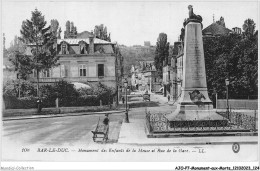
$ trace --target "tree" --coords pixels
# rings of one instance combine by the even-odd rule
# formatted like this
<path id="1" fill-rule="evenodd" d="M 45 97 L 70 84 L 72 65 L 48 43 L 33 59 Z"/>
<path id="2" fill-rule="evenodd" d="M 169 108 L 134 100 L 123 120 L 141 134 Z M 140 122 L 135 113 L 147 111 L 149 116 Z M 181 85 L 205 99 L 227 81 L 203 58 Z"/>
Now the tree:
<path id="1" fill-rule="evenodd" d="M 96 25 L 94 29 L 94 33 L 95 37 L 103 40 L 111 42 L 110 36 L 110 32 L 108 35 L 107 31 L 107 27 L 103 27 L 105 26 L 102 24 L 98 25 Z"/>
<path id="2" fill-rule="evenodd" d="M 250 37 L 254 35 L 255 29 L 255 24 L 253 20 L 251 19 L 247 19 L 246 21 L 245 19 L 243 26 L 242 27 L 244 31 L 244 33 L 246 37 Z"/>
<path id="3" fill-rule="evenodd" d="M 229 89 L 229 98 L 244 98 L 250 95 L 257 95 L 258 89 L 258 57 L 258 48 L 257 30 L 255 33 L 253 32 L 244 37 L 238 34 L 221 35 L 221 36 L 213 38 L 205 38 L 203 41 L 204 45 L 205 63 L 206 67 L 207 83 L 209 94 L 212 100 L 213 91 L 215 90 L 218 94 L 218 97 L 225 98 L 226 94 L 226 90 L 225 79 L 229 78 L 230 82 Z"/>
<path id="4" fill-rule="evenodd" d="M 157 39 L 155 55 L 154 60 L 154 64 L 160 76 L 162 77 L 162 71 L 163 65 L 163 61 L 165 61 L 167 65 L 168 61 L 167 61 L 169 54 L 169 42 L 167 42 L 167 34 L 163 33 L 160 33 L 158 39 Z"/>
<path id="5" fill-rule="evenodd" d="M 70 31 L 70 21 L 67 21 L 66 24 L 66 31 L 64 33 L 64 37 L 65 39 L 69 37 Z"/>
<path id="6" fill-rule="evenodd" d="M 51 28 L 50 28 L 52 33 L 59 39 L 62 37 L 60 37 L 61 27 L 60 29 L 58 20 L 54 19 L 52 19 L 51 22 Z"/>
<path id="7" fill-rule="evenodd" d="M 73 22 L 67 21 L 66 24 L 66 31 L 64 32 L 64 36 L 65 40 L 67 38 L 77 38 L 77 27 L 75 27 Z"/>
<path id="8" fill-rule="evenodd" d="M 14 71 L 17 71 L 19 79 L 26 79 L 27 75 L 31 73 L 31 68 L 30 59 L 28 56 L 24 55 L 25 51 L 26 48 L 24 43 L 23 42 L 19 40 L 17 36 L 15 36 L 13 41 L 12 42 L 10 46 L 6 51 L 6 52 L 8 59 L 14 67 Z"/>
<path id="9" fill-rule="evenodd" d="M 41 12 L 36 9 L 34 10 L 36 11 L 32 11 L 32 16 L 30 20 L 26 19 L 28 20 L 23 21 L 21 30 L 20 31 L 21 35 L 20 40 L 27 45 L 30 45 L 32 54 L 31 56 L 24 56 L 24 57 L 29 60 L 25 60 L 31 65 L 30 71 L 34 70 L 36 71 L 37 79 L 37 94 L 39 97 L 39 75 L 40 71 L 48 69 L 56 65 L 58 58 L 56 54 L 55 42 L 57 38 L 54 34 L 51 29 L 51 25 L 46 27 L 46 22 Z"/>

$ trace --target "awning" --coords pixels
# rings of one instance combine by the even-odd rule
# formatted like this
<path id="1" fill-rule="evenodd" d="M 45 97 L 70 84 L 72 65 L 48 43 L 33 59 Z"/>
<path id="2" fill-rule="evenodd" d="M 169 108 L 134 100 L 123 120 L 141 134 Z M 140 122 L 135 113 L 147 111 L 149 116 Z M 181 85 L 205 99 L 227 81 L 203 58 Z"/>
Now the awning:
<path id="1" fill-rule="evenodd" d="M 84 88 L 88 89 L 92 89 L 91 88 L 89 85 L 82 83 L 76 82 L 71 83 L 73 84 L 76 89 Z"/>

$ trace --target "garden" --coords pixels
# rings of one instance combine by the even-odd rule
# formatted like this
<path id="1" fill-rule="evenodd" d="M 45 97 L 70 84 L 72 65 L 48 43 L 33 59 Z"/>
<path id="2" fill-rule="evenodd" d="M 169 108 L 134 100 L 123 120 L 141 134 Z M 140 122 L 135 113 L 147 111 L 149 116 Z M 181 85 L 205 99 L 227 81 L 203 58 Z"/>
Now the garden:
<path id="1" fill-rule="evenodd" d="M 72 84 L 63 80 L 52 84 L 41 85 L 39 89 L 40 95 L 41 100 L 42 98 L 42 107 L 45 108 L 55 107 L 56 105 L 55 101 L 58 97 L 59 101 L 59 107 L 86 106 L 99 106 L 101 102 L 103 106 L 104 105 L 108 105 L 113 103 L 113 100 L 116 96 L 116 89 L 107 86 L 101 83 L 87 83 L 92 88 L 75 88 L 73 84 Z M 3 91 L 3 97 L 5 109 L 28 109 L 37 107 L 37 99 L 40 97 L 37 97 L 37 90 L 36 85 L 29 81 L 23 80 L 11 80 L 4 84 Z"/>

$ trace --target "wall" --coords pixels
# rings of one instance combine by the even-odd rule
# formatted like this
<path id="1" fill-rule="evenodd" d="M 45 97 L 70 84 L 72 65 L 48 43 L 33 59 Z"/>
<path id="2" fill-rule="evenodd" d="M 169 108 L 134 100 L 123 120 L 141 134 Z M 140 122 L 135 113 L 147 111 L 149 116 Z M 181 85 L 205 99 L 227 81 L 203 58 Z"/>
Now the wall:
<path id="1" fill-rule="evenodd" d="M 235 109 L 245 109 L 258 110 L 258 100 L 242 99 L 229 99 L 229 104 L 230 108 Z M 226 109 L 227 107 L 227 100 L 225 99 L 218 99 L 217 102 L 217 109 Z"/>

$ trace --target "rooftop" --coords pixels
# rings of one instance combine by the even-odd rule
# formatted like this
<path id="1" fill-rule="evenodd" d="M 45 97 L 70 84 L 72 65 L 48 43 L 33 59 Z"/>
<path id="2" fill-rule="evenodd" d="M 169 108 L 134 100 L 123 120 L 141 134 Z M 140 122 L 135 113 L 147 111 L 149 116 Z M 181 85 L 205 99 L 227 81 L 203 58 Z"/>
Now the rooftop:
<path id="1" fill-rule="evenodd" d="M 223 26 L 218 24 L 214 22 L 215 23 L 213 23 L 204 29 L 202 30 L 202 34 L 205 35 L 211 33 L 209 34 L 216 35 L 220 35 L 227 34 L 233 31 L 229 29 L 224 27 Z"/>
<path id="2" fill-rule="evenodd" d="M 77 44 L 81 41 L 83 41 L 87 43 L 88 45 L 89 43 L 89 38 L 74 38 L 76 39 L 70 38 L 72 39 L 58 39 L 57 42 L 59 44 L 64 41 L 68 43 L 69 44 Z M 96 38 L 94 38 L 94 44 L 117 44 L 113 42 L 110 42 Z"/>

